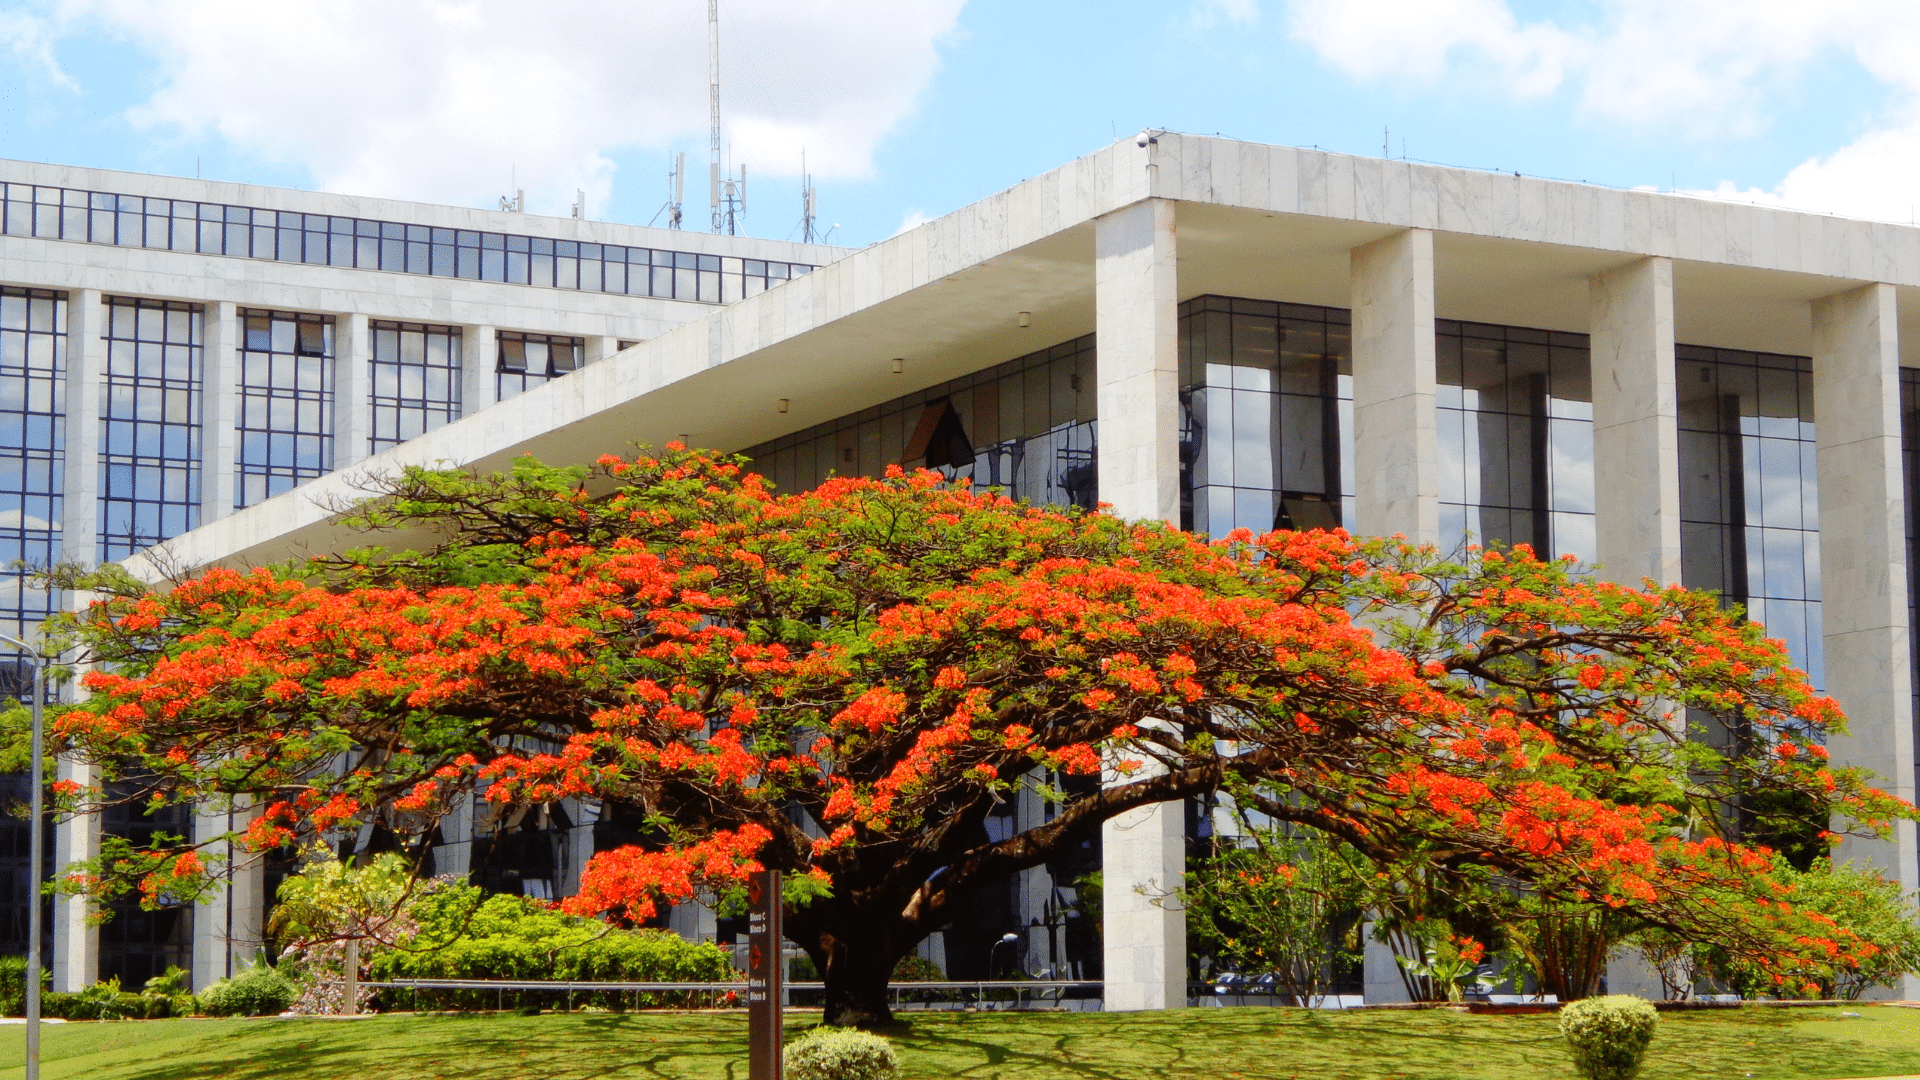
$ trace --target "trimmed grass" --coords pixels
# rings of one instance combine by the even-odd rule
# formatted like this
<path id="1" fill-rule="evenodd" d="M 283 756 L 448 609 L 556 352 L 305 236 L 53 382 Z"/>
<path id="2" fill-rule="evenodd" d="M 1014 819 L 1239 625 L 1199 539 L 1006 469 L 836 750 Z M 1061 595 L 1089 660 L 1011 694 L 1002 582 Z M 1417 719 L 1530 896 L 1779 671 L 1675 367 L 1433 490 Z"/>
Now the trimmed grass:
<path id="1" fill-rule="evenodd" d="M 922 1014 L 894 1036 L 906 1080 L 958 1077 L 1005 1080 L 1382 1080 L 1574 1080 L 1552 1016 L 1483 1017 L 1445 1012 L 1331 1012 L 1247 1008 L 1107 1015 L 1050 1013 Z M 181 1020 L 54 1025 L 43 1029 L 43 1075 L 49 1080 L 520 1080 L 745 1080 L 745 1017 L 726 1013 L 386 1016 L 357 1019 Z M 1642 1080 L 1822 1080 L 1920 1073 L 1920 1010 L 1862 1006 L 1855 1009 L 1806 1009 L 1664 1014 Z M 0 1029 L 0 1080 L 21 1075 L 24 1031 L 14 1024 Z M 815 1021 L 795 1016 L 795 1032 Z"/>

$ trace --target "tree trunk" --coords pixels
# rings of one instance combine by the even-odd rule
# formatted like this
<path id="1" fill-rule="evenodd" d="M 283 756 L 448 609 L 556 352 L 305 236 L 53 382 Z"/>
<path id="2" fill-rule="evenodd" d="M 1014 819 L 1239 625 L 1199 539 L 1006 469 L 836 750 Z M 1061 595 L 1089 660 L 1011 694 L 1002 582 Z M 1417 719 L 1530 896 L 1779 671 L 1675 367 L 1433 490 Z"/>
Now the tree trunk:
<path id="1" fill-rule="evenodd" d="M 889 984 L 895 964 L 912 943 L 902 945 L 898 919 L 849 907 L 841 908 L 829 898 L 788 914 L 786 933 L 807 952 L 822 973 L 825 984 L 825 1023 L 829 1025 L 866 1028 L 883 1027 L 894 1023 L 889 1001 Z"/>
<path id="2" fill-rule="evenodd" d="M 829 1025 L 866 1028 L 883 1027 L 894 1023 L 889 1000 L 890 977 L 897 959 L 890 949 L 878 947 L 878 942 L 865 942 L 853 938 L 835 941 L 827 956 L 827 963 L 823 974 L 826 984 L 824 1022 Z"/>

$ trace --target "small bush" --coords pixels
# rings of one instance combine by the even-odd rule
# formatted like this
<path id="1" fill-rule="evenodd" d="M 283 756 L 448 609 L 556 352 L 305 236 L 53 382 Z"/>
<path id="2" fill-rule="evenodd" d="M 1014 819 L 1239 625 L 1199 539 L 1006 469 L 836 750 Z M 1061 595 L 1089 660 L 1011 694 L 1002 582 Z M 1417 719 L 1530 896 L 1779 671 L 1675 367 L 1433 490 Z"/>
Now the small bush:
<path id="1" fill-rule="evenodd" d="M 49 993 L 42 997 L 42 1016 L 74 1020 L 109 1020 L 146 1018 L 149 1005 L 139 994 L 123 991 L 117 977 L 104 982 L 100 982 L 74 993 Z"/>
<path id="2" fill-rule="evenodd" d="M 276 1015 L 290 1008 L 297 995 L 293 984 L 271 966 L 258 964 L 229 979 L 219 980 L 197 995 L 201 1011 L 213 1016 L 261 1016 Z"/>
<path id="3" fill-rule="evenodd" d="M 899 960 L 891 975 L 891 981 L 896 983 L 909 982 L 931 982 L 946 981 L 946 976 L 939 966 L 932 961 L 917 954 L 908 954 Z"/>
<path id="4" fill-rule="evenodd" d="M 25 1016 L 26 975 L 27 965 L 25 956 L 0 956 L 0 1015 L 11 1017 Z M 40 973 L 43 1000 L 50 986 L 51 972 L 43 966 Z"/>
<path id="5" fill-rule="evenodd" d="M 857 1030 L 822 1027 L 804 1034 L 787 1045 L 783 1053 L 784 1071 L 788 1080 L 896 1080 L 898 1067 L 896 1056 L 887 1040 L 879 1036 Z"/>
<path id="6" fill-rule="evenodd" d="M 1574 1001 L 1559 1012 L 1559 1026 L 1570 1047 L 1576 1068 L 1588 1080 L 1628 1080 L 1637 1075 L 1658 1021 L 1658 1014 L 1649 1002 L 1631 995 L 1611 995 Z"/>

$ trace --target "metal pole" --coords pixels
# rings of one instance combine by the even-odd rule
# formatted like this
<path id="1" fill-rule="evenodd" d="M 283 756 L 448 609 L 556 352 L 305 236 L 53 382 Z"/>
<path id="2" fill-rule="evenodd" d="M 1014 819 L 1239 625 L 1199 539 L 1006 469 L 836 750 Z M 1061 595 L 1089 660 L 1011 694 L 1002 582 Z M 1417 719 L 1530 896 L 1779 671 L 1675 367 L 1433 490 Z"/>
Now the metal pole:
<path id="1" fill-rule="evenodd" d="M 40 1080 L 40 990 L 42 915 L 41 901 L 44 803 L 44 732 L 43 703 L 45 687 L 44 660 L 35 648 L 16 638 L 0 634 L 0 642 L 17 646 L 27 654 L 33 667 L 31 698 L 30 783 L 29 890 L 29 935 L 25 977 L 26 1047 L 25 1080 Z"/>
<path id="2" fill-rule="evenodd" d="M 35 654 L 31 710 L 31 784 L 30 807 L 29 936 L 25 992 L 26 1008 L 26 1080 L 40 1080 L 40 993 L 42 910 L 40 893 L 43 852 L 44 785 L 43 746 L 44 742 L 43 705 L 45 686 L 45 671 L 39 656 Z"/>

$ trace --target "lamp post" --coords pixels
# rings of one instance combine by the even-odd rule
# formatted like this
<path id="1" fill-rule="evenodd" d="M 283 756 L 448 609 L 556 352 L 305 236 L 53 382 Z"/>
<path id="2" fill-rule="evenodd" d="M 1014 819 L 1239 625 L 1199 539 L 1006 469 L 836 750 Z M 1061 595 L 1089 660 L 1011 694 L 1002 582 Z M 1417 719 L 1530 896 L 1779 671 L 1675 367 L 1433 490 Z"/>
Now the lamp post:
<path id="1" fill-rule="evenodd" d="M 1019 937 L 1014 933 L 1006 933 L 990 947 L 988 976 L 990 980 L 995 976 L 994 962 L 997 951 L 1002 945 L 1018 943 Z"/>
<path id="2" fill-rule="evenodd" d="M 0 633 L 0 642 L 16 646 L 26 653 L 33 667 L 31 698 L 30 830 L 29 847 L 29 925 L 25 988 L 26 1035 L 25 1080 L 39 1080 L 40 992 L 42 914 L 40 893 L 43 852 L 44 783 L 43 752 L 43 702 L 45 687 L 45 660 L 35 648 L 18 639 Z"/>

